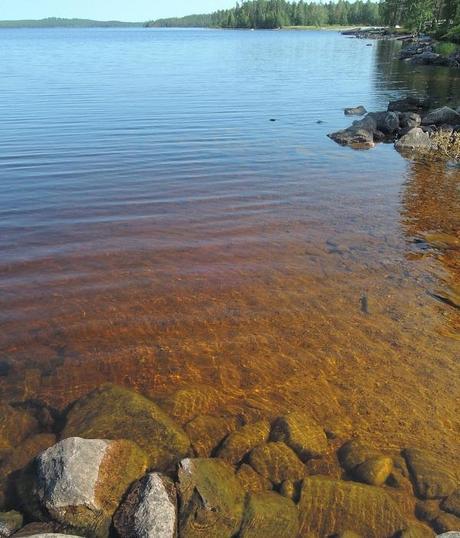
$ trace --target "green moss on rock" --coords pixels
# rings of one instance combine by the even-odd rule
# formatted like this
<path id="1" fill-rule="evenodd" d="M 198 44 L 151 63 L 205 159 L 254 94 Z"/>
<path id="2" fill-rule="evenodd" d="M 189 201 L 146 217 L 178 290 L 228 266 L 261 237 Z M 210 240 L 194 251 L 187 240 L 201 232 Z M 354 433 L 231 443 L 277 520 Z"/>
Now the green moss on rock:
<path id="1" fill-rule="evenodd" d="M 72 437 L 76 436 L 91 439 L 127 439 L 136 442 L 145 452 L 149 458 L 149 464 L 152 469 L 165 470 L 169 468 L 189 453 L 190 447 L 190 442 L 185 432 L 161 409 L 152 401 L 130 390 L 107 383 L 76 402 L 67 414 L 66 425 L 62 433 L 62 438 Z"/>
<path id="2" fill-rule="evenodd" d="M 291 500 L 280 495 L 274 492 L 263 492 L 265 493 L 250 494 L 247 501 L 241 530 L 239 534 L 240 538 L 297 538 L 299 527 L 299 517 L 297 507 Z"/>
<path id="3" fill-rule="evenodd" d="M 380 486 L 384 484 L 390 475 L 393 469 L 393 461 L 391 458 L 383 456 L 377 456 L 367 460 L 353 470 L 353 475 L 356 479 L 369 485 Z"/>
<path id="4" fill-rule="evenodd" d="M 262 476 L 268 479 L 277 486 L 286 480 L 290 480 L 294 481 L 302 479 L 306 474 L 306 468 L 298 457 L 296 453 L 284 443 L 280 442 L 271 442 L 257 447 L 250 452 L 249 459 L 250 465 Z"/>
<path id="5" fill-rule="evenodd" d="M 270 434 L 270 422 L 263 420 L 245 426 L 239 430 L 234 432 L 227 437 L 218 451 L 217 456 L 226 460 L 233 464 L 239 463 L 247 453 L 257 446 L 266 442 L 267 442 Z"/>
<path id="6" fill-rule="evenodd" d="M 254 493 L 258 493 L 272 489 L 272 483 L 267 479 L 263 477 L 254 470 L 251 466 L 246 464 L 242 464 L 237 472 L 237 476 L 244 490 L 248 492 Z"/>
<path id="7" fill-rule="evenodd" d="M 231 466 L 227 463 L 218 459 L 186 459 L 181 462 L 178 472 L 179 482 L 177 486 L 180 500 L 179 527 L 179 535 L 189 538 L 231 538 L 237 533 L 241 525 L 243 514 L 245 493 Z"/>
<path id="8" fill-rule="evenodd" d="M 216 417 L 208 415 L 200 415 L 184 426 L 184 428 L 191 441 L 194 452 L 197 457 L 205 458 L 211 456 L 213 451 L 222 441 L 226 436 L 237 429 L 238 423 L 234 417 Z"/>
<path id="9" fill-rule="evenodd" d="M 275 420 L 271 431 L 270 440 L 275 441 L 282 441 L 295 451 L 304 462 L 311 458 L 319 457 L 327 452 L 328 448 L 328 444 L 326 435 L 322 427 L 310 416 L 306 413 L 302 412 L 292 412 Z"/>
<path id="10" fill-rule="evenodd" d="M 406 523 L 398 507 L 391 497 L 381 488 L 361 484 L 353 482 L 338 481 L 319 476 L 304 479 L 299 504 L 301 528 L 300 536 L 304 537 L 311 533 L 321 536 L 328 536 L 342 533 L 346 531 L 352 531 L 368 538 L 387 538 L 407 527 Z"/>

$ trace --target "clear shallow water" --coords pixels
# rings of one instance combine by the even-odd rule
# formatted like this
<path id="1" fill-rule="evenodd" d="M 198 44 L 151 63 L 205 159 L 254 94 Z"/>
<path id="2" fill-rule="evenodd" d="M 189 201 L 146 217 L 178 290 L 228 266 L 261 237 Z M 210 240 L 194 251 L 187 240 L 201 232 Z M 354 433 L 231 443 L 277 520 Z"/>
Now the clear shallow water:
<path id="1" fill-rule="evenodd" d="M 459 171 L 453 167 L 407 162 L 387 144 L 368 152 L 354 152 L 335 145 L 325 135 L 349 124 L 341 109 L 362 104 L 369 110 L 385 109 L 390 98 L 429 91 L 443 102 L 457 99 L 459 77 L 445 70 L 415 69 L 395 62 L 396 44 L 347 39 L 335 33 L 128 29 L 54 30 L 1 30 L 0 35 L 0 298 L 0 359 L 8 364 L 8 373 L 0 378 L 3 399 L 40 398 L 60 407 L 106 379 L 133 386 L 152 396 L 164 396 L 179 387 L 200 384 L 220 387 L 222 399 L 204 412 L 239 414 L 249 418 L 295 407 L 308 407 L 322 422 L 339 421 L 342 427 L 388 445 L 421 444 L 441 448 L 435 432 L 442 433 L 443 450 L 453 450 L 459 425 L 454 393 L 458 393 L 458 313 L 431 295 L 458 287 Z M 448 248 L 424 237 L 442 232 L 451 238 Z M 364 316 L 359 304 L 363 293 L 368 297 L 370 314 Z"/>

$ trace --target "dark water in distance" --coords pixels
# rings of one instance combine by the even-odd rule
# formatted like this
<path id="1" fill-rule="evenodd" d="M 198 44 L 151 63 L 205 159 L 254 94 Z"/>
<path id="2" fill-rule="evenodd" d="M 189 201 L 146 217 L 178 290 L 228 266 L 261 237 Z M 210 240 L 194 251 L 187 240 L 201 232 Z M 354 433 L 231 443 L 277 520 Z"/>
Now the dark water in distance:
<path id="1" fill-rule="evenodd" d="M 341 109 L 362 104 L 369 110 L 384 110 L 392 97 L 429 92 L 443 102 L 458 101 L 459 75 L 444 69 L 415 68 L 394 61 L 398 44 L 347 39 L 334 32 L 293 32 L 136 29 L 1 30 L 0 37 L 0 356 L 11 368 L 0 381 L 4 400 L 38 397 L 60 406 L 108 379 L 157 395 L 191 384 L 219 386 L 225 396 L 215 412 L 270 414 L 294 405 L 311 408 L 323 422 L 337 417 L 355 431 L 364 431 L 384 442 L 437 442 L 433 431 L 442 430 L 445 443 L 453 447 L 459 419 L 452 394 L 458 391 L 458 311 L 433 297 L 434 292 L 455 293 L 458 283 L 458 167 L 407 162 L 388 144 L 364 153 L 335 146 L 325 135 L 350 123 Z M 371 315 L 364 317 L 359 305 L 363 293 L 368 295 Z M 433 404 L 431 392 L 443 393 Z M 408 405 L 414 409 L 410 417 L 404 415 Z"/>

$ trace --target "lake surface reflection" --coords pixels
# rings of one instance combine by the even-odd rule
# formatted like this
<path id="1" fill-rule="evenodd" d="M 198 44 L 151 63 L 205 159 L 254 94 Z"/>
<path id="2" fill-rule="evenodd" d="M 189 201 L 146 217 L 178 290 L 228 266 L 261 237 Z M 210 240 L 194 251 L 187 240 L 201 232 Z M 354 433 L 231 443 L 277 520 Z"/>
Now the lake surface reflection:
<path id="1" fill-rule="evenodd" d="M 38 398 L 60 408 L 107 379 L 133 387 L 157 399 L 190 384 L 218 386 L 221 395 L 206 411 L 213 414 L 230 413 L 250 419 L 294 408 L 307 408 L 324 424 L 388 447 L 421 446 L 454 454 L 459 430 L 459 313 L 447 300 L 459 294 L 459 169 L 439 164 L 409 163 L 386 144 L 367 152 L 354 152 L 335 145 L 325 135 L 349 123 L 341 109 L 363 103 L 369 110 L 385 109 L 389 99 L 430 90 L 442 101 L 458 99 L 459 78 L 441 70 L 414 68 L 395 62 L 396 44 L 351 40 L 329 32 L 259 32 L 131 29 L 127 30 L 2 30 L 0 68 L 1 153 L 0 158 L 0 390 L 4 401 Z M 362 312 L 362 296 L 368 299 L 368 313 Z"/>

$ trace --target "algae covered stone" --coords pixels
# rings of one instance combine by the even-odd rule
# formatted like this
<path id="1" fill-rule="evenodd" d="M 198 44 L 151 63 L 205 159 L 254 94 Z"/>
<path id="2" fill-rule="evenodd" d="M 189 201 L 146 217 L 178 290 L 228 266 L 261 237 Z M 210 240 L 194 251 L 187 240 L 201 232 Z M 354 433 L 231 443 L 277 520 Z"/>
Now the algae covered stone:
<path id="1" fill-rule="evenodd" d="M 320 536 L 328 536 L 348 531 L 352 531 L 368 538 L 386 538 L 407 527 L 403 517 L 398 507 L 391 497 L 382 488 L 351 482 L 333 480 L 323 477 L 316 476 L 304 479 L 299 502 L 301 529 L 300 536 L 304 537 L 309 533 Z"/>
<path id="2" fill-rule="evenodd" d="M 10 511 L 8 512 L 0 512 L 0 538 L 8 538 L 16 531 L 22 527 L 23 521 L 23 515 L 16 511 Z"/>
<path id="3" fill-rule="evenodd" d="M 237 472 L 237 476 L 244 490 L 249 492 L 256 493 L 266 491 L 272 489 L 272 483 L 268 479 L 263 477 L 253 469 L 250 465 L 242 464 Z"/>
<path id="4" fill-rule="evenodd" d="M 354 469 L 353 474 L 358 480 L 367 484 L 376 486 L 380 486 L 384 484 L 390 475 L 393 469 L 393 461 L 391 458 L 382 456 L 377 456 L 367 460 L 363 463 Z"/>
<path id="5" fill-rule="evenodd" d="M 228 434 L 236 430 L 238 425 L 237 420 L 233 417 L 216 417 L 208 415 L 200 415 L 185 425 L 184 429 L 190 438 L 195 455 L 203 458 L 210 457 L 213 451 Z"/>
<path id="6" fill-rule="evenodd" d="M 424 450 L 414 449 L 406 449 L 403 452 L 415 486 L 417 495 L 425 499 L 432 499 L 446 497 L 455 491 L 457 484 L 457 480 L 455 474 L 449 465 L 444 462 L 441 456 L 437 456 Z"/>
<path id="7" fill-rule="evenodd" d="M 438 533 L 443 533 L 456 531 L 460 531 L 460 518 L 452 514 L 448 513 L 441 512 L 434 522 L 433 525 L 435 529 Z"/>
<path id="8" fill-rule="evenodd" d="M 249 424 L 246 425 L 239 430 L 232 433 L 227 437 L 218 451 L 217 456 L 226 460 L 233 464 L 240 462 L 247 453 L 257 446 L 266 442 L 267 442 L 270 434 L 270 425 L 268 421 L 263 420 L 255 423 Z"/>
<path id="9" fill-rule="evenodd" d="M 73 405 L 68 414 L 62 437 L 71 437 L 75 436 L 92 439 L 127 439 L 135 442 L 148 454 L 150 467 L 155 470 L 164 470 L 172 466 L 189 453 L 190 442 L 185 432 L 161 409 L 152 401 L 130 390 L 110 384 L 106 384 L 87 395 Z"/>
<path id="10" fill-rule="evenodd" d="M 433 538 L 435 535 L 433 531 L 429 527 L 422 525 L 412 525 L 397 534 L 395 538 Z"/>
<path id="11" fill-rule="evenodd" d="M 239 537 L 242 538 L 296 538 L 299 530 L 299 519 L 297 507 L 291 500 L 280 495 L 274 492 L 264 492 L 256 494 L 249 494 L 247 501 L 243 521 Z"/>
<path id="12" fill-rule="evenodd" d="M 298 457 L 296 453 L 284 443 L 280 442 L 271 442 L 257 447 L 250 452 L 249 459 L 250 465 L 262 476 L 268 479 L 277 486 L 286 480 L 296 481 L 306 476 L 306 468 Z"/>
<path id="13" fill-rule="evenodd" d="M 457 490 L 449 496 L 442 504 L 442 509 L 447 512 L 451 513 L 460 518 L 460 490 Z"/>
<path id="14" fill-rule="evenodd" d="M 180 500 L 179 535 L 189 538 L 229 538 L 234 536 L 240 528 L 243 516 L 245 493 L 235 474 L 234 470 L 227 462 L 217 459 L 186 459 L 181 462 L 178 472 L 178 489 Z"/>
<path id="15" fill-rule="evenodd" d="M 177 496 L 174 484 L 168 477 L 155 473 L 150 473 L 134 484 L 113 518 L 115 528 L 119 535 L 125 538 L 175 538 L 177 531 Z"/>
<path id="16" fill-rule="evenodd" d="M 37 432 L 39 427 L 38 421 L 30 414 L 24 410 L 14 408 L 7 404 L 0 404 L 0 454 L 4 453 L 16 447 L 16 445 L 32 434 Z"/>
<path id="17" fill-rule="evenodd" d="M 94 439 L 68 438 L 51 447 L 38 456 L 29 470 L 30 479 L 21 487 L 24 505 L 36 513 L 32 514 L 41 519 L 50 519 L 63 525 L 82 532 L 86 537 L 103 537 L 107 536 L 113 515 L 128 487 L 137 479 L 145 473 L 147 466 L 147 456 L 135 443 L 126 440 L 110 441 Z"/>
<path id="18" fill-rule="evenodd" d="M 306 413 L 302 412 L 293 412 L 281 417 L 274 422 L 271 434 L 270 439 L 274 441 L 282 441 L 295 451 L 303 461 L 320 456 L 326 453 L 328 448 L 327 437 L 322 427 L 310 416 Z"/>

